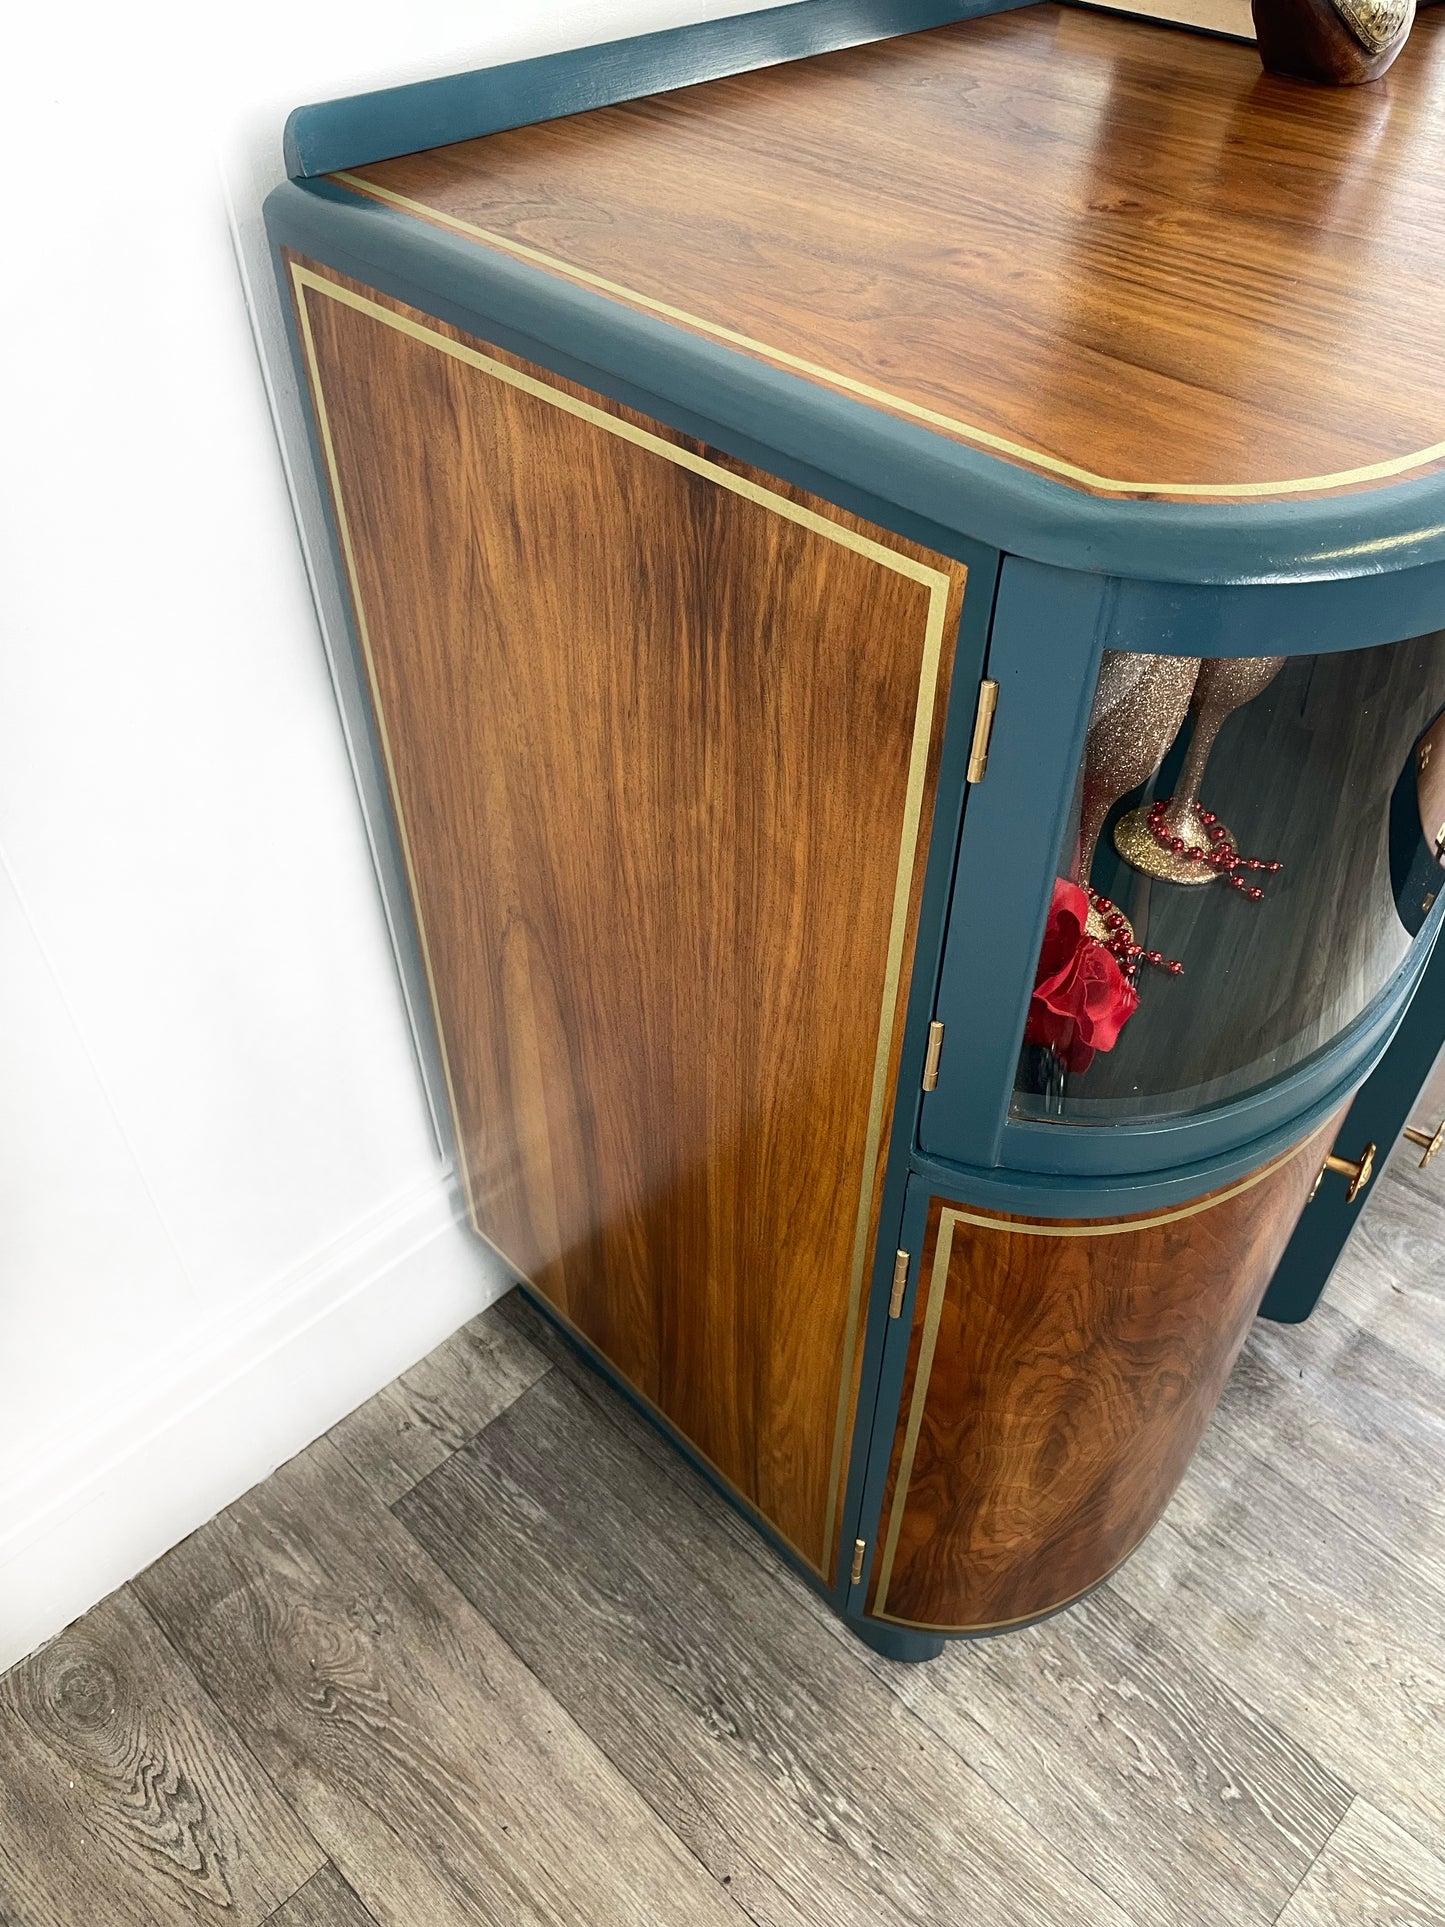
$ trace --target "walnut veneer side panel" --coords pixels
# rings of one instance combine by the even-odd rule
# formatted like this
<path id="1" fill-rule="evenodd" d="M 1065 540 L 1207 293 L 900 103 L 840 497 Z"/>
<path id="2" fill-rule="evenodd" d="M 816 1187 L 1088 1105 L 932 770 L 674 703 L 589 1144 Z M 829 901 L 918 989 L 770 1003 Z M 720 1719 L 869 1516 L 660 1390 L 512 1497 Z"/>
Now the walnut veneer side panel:
<path id="1" fill-rule="evenodd" d="M 815 1568 L 829 1570 L 856 1391 L 862 1293 L 871 1255 L 963 570 L 366 289 L 292 262 L 298 314 L 433 996 L 474 1225 Z"/>
<path id="2" fill-rule="evenodd" d="M 1338 1126 L 1335 1119 L 1294 1152 L 1214 1197 L 1138 1220 L 1052 1224 L 994 1217 L 937 1197 L 931 1202 L 910 1348 L 869 1611 L 879 1618 L 962 1631 L 1012 1624 L 1068 1603 L 1112 1570 L 1156 1523 L 1196 1448 Z"/>

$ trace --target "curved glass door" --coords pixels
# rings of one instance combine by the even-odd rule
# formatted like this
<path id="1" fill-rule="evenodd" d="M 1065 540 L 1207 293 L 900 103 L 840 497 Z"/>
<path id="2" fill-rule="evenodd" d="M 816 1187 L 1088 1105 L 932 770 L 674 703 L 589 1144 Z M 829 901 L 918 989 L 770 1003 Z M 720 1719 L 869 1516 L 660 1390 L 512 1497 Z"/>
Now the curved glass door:
<path id="1" fill-rule="evenodd" d="M 1404 960 L 1442 884 L 1445 817 L 1445 727 L 1430 729 L 1445 706 L 1445 632 L 1382 647 L 1316 656 L 1198 659 L 1105 652 L 1018 1068 L 1011 1114 L 1017 1119 L 1093 1126 L 1168 1118 L 1236 1099 L 1306 1064 L 1359 1018 Z"/>

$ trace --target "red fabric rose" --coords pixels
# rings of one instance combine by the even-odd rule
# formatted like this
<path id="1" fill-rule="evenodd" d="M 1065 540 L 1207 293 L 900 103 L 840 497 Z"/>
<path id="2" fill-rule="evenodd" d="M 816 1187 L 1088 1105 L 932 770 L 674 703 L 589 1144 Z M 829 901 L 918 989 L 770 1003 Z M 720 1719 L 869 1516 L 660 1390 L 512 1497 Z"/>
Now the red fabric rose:
<path id="1" fill-rule="evenodd" d="M 1139 1003 L 1137 993 L 1105 945 L 1087 934 L 1088 899 L 1082 887 L 1058 878 L 1054 891 L 1025 1032 L 1026 1043 L 1049 1046 L 1071 1073 L 1087 1070 L 1096 1052 L 1110 1050 Z"/>

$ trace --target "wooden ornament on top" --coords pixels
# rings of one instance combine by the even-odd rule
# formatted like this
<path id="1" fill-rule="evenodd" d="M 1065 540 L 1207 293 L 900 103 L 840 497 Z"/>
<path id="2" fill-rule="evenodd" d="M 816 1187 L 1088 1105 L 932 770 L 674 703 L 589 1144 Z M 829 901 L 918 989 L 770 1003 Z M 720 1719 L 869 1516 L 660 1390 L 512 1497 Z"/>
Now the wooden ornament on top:
<path id="1" fill-rule="evenodd" d="M 1377 79 L 1393 64 L 1408 39 L 1416 11 L 1415 0 L 1251 0 L 1260 57 L 1267 72 L 1330 85 L 1353 85 Z"/>
<path id="2" fill-rule="evenodd" d="M 1379 78 L 1394 63 L 1409 37 L 1416 13 L 1442 0 L 1075 0 L 1075 4 L 1128 14 L 1229 39 L 1256 42 L 1264 68 L 1272 74 L 1327 85 L 1353 85 Z"/>

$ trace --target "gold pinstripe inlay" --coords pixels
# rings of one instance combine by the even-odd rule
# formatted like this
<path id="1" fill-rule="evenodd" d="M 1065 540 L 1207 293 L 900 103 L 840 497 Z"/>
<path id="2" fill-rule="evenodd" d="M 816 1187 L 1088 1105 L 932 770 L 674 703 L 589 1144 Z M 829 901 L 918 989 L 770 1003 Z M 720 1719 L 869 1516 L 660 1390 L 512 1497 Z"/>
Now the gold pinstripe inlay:
<path id="1" fill-rule="evenodd" d="M 294 262 L 290 263 L 300 330 L 364 662 L 417 925 L 469 1215 L 479 1237 L 498 1250 L 482 1229 L 473 1190 L 412 853 L 379 686 L 307 303 L 307 292 L 319 293 L 488 375 L 709 480 L 924 587 L 928 601 L 871 1086 L 862 1175 L 855 1219 L 841 1375 L 829 1476 L 822 1565 L 794 1546 L 801 1560 L 826 1576 L 833 1545 L 849 1427 L 852 1382 L 867 1264 L 872 1198 L 881 1151 L 888 1079 L 932 731 L 952 578 L 641 428 L 528 375 Z M 499 1252 L 516 1276 L 527 1276 Z M 759 1509 L 739 1492 L 750 1511 Z"/>
<path id="2" fill-rule="evenodd" d="M 1257 1186 L 1299 1153 L 1298 1143 L 1234 1185 L 1181 1207 L 1149 1215 L 1090 1224 L 1034 1223 L 944 1206 L 940 1214 L 935 1252 L 930 1274 L 919 1353 L 871 1617 L 893 1619 L 885 1610 L 923 1419 L 944 1303 L 955 1228 L 962 1223 L 1012 1235 L 1061 1239 L 1117 1236 L 1184 1220 L 1221 1205 Z M 966 1628 L 935 1627 L 939 1631 L 971 1630 Z M 896 1620 L 898 1624 L 913 1625 L 919 1622 Z"/>
<path id="3" fill-rule="evenodd" d="M 1445 459 L 1445 439 L 1409 454 L 1323 475 L 1270 482 L 1205 483 L 1111 478 L 807 360 L 532 247 L 342 170 L 329 177 L 367 196 L 392 205 L 531 263 L 791 370 L 944 431 L 988 451 L 1090 489 L 1114 495 L 1173 496 L 1199 500 L 1272 497 L 1322 492 L 1401 476 Z"/>
<path id="4" fill-rule="evenodd" d="M 1001 1632 L 1014 1627 L 1024 1626 L 1066 1610 L 1098 1589 L 1123 1566 L 1148 1535 L 1147 1530 L 1107 1571 L 1071 1596 L 1045 1608 L 999 1621 L 981 1622 L 966 1625 L 916 1621 L 896 1615 L 874 1611 L 869 1616 L 912 1630 L 947 1635 L 962 1635 Z"/>

